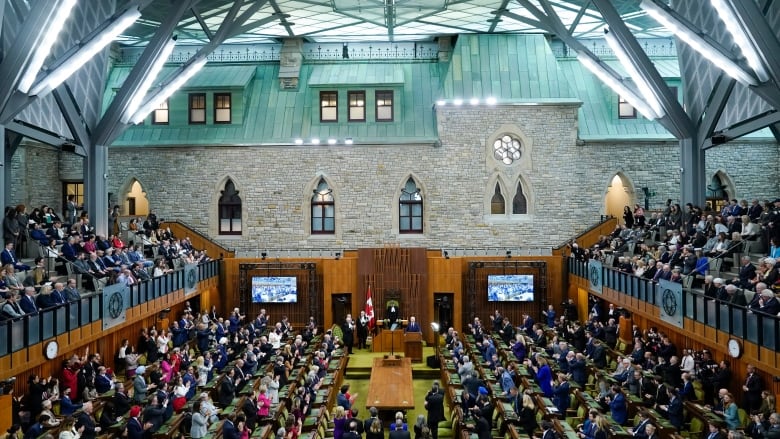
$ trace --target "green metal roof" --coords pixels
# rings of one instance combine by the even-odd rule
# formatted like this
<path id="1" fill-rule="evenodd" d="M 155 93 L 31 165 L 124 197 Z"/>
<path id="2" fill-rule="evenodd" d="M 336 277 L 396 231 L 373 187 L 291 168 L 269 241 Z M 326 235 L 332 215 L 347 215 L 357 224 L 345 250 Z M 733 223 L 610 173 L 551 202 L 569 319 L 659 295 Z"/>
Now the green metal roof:
<path id="1" fill-rule="evenodd" d="M 242 88 L 246 86 L 253 77 L 255 72 L 255 67 L 250 65 L 229 65 L 225 64 L 213 65 L 207 65 L 185 84 L 184 88 Z M 132 68 L 131 66 L 119 66 L 112 69 L 109 76 L 107 86 L 108 89 L 118 89 L 124 83 Z M 159 83 L 167 78 L 178 67 L 164 67 L 155 82 Z"/>
<path id="2" fill-rule="evenodd" d="M 495 97 L 499 102 L 528 101 L 539 99 L 570 99 L 575 97 L 562 73 L 545 37 L 541 35 L 460 35 L 452 53 L 442 88 L 441 99 L 461 99 Z"/>
<path id="3" fill-rule="evenodd" d="M 308 85 L 312 87 L 351 86 L 370 86 L 377 85 L 381 86 L 404 85 L 404 70 L 399 64 L 379 64 L 375 63 L 347 64 L 342 63 L 336 64 L 315 65 L 312 70 Z"/>
<path id="4" fill-rule="evenodd" d="M 579 137 L 584 140 L 622 139 L 627 140 L 660 140 L 673 139 L 672 135 L 658 123 L 645 119 L 640 115 L 635 119 L 619 119 L 618 114 L 618 95 L 605 85 L 575 58 L 559 59 L 559 64 L 566 79 L 583 103 L 579 111 Z"/>

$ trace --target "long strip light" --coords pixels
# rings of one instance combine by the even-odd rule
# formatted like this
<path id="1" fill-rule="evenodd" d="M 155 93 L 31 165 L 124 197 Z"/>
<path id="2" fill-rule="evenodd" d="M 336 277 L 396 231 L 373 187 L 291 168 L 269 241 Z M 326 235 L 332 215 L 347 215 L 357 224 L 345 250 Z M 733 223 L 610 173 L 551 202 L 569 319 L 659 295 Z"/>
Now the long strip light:
<path id="1" fill-rule="evenodd" d="M 62 30 L 67 19 L 70 15 L 78 0 L 62 0 L 55 12 L 48 28 L 44 30 L 44 35 L 39 45 L 35 48 L 27 67 L 18 84 L 18 89 L 23 93 L 28 93 L 46 59 L 49 55 L 53 46 Z"/>
<path id="2" fill-rule="evenodd" d="M 711 0 L 711 4 L 717 11 L 720 18 L 724 23 L 727 29 L 740 49 L 748 64 L 756 74 L 761 82 L 765 82 L 769 80 L 769 76 L 762 62 L 759 54 L 742 27 L 736 13 L 728 3 L 724 0 Z"/>
<path id="3" fill-rule="evenodd" d="M 201 57 L 187 66 L 169 82 L 148 99 L 132 117 L 130 120 L 133 124 L 139 124 L 145 119 L 147 115 L 160 106 L 160 104 L 166 100 L 177 90 L 196 74 L 207 62 L 207 58 Z"/>
<path id="4" fill-rule="evenodd" d="M 86 63 L 141 17 L 141 12 L 136 8 L 131 8 L 118 17 L 101 32 L 93 38 L 88 41 L 71 56 L 30 89 L 29 95 L 38 95 L 51 90 L 57 87 Z"/>
<path id="5" fill-rule="evenodd" d="M 636 85 L 640 93 L 656 115 L 660 118 L 665 115 L 665 111 L 661 103 L 652 89 L 650 85 L 644 78 L 631 60 L 628 53 L 611 32 L 605 30 L 605 40 L 617 57 Z"/>
<path id="6" fill-rule="evenodd" d="M 646 118 L 650 120 L 655 120 L 659 117 L 636 93 L 616 78 L 600 64 L 589 55 L 584 53 L 579 53 L 577 57 L 580 63 L 595 75 L 605 84 L 611 89 L 626 100 L 630 104 L 635 108 Z"/>
<path id="7" fill-rule="evenodd" d="M 714 47 L 700 35 L 692 31 L 690 27 L 682 23 L 679 18 L 673 16 L 664 8 L 660 6 L 652 0 L 642 0 L 640 7 L 646 11 L 649 15 L 712 63 L 733 78 L 745 85 L 753 86 L 758 85 L 758 81 L 756 77 L 745 70 L 731 58 L 727 56 L 720 50 Z"/>
<path id="8" fill-rule="evenodd" d="M 168 60 L 174 49 L 176 42 L 176 35 L 166 42 L 166 43 L 158 57 L 152 63 L 148 69 L 147 74 L 143 81 L 139 86 L 129 103 L 127 108 L 120 118 L 121 122 L 126 124 L 131 122 L 131 120 L 143 103 L 147 93 Z"/>

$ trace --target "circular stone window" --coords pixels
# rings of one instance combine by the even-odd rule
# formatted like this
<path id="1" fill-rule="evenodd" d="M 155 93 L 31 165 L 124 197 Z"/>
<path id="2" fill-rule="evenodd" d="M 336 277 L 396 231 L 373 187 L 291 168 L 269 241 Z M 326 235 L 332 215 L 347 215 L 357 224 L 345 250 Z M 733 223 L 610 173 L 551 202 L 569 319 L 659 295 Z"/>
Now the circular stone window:
<path id="1" fill-rule="evenodd" d="M 504 135 L 495 141 L 493 146 L 494 152 L 494 158 L 502 162 L 506 165 L 510 165 L 515 161 L 520 159 L 522 154 L 521 149 L 522 147 L 520 141 L 508 135 Z"/>

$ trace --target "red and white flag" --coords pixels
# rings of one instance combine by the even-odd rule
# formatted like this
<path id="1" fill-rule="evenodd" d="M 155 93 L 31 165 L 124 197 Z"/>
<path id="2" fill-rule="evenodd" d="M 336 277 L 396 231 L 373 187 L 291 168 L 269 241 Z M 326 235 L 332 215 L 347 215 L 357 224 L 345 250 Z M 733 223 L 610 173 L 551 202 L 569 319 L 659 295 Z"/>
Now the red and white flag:
<path id="1" fill-rule="evenodd" d="M 368 323 L 368 328 L 373 329 L 375 324 L 375 320 L 374 309 L 372 301 L 370 283 L 368 287 L 365 309 L 365 313 L 369 320 Z"/>

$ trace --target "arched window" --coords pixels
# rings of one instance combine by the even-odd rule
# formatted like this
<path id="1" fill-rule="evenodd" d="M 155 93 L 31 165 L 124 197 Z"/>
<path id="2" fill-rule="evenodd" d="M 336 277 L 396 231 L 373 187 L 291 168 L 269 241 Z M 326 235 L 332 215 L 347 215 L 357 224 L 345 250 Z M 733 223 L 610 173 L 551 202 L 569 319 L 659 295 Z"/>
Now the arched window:
<path id="1" fill-rule="evenodd" d="M 232 180 L 228 179 L 222 192 L 218 203 L 219 217 L 219 235 L 240 235 L 242 231 L 242 202 Z"/>
<path id="2" fill-rule="evenodd" d="M 423 200 L 419 189 L 413 178 L 410 177 L 401 192 L 399 203 L 399 233 L 423 233 Z"/>
<path id="3" fill-rule="evenodd" d="M 314 192 L 311 203 L 311 234 L 335 234 L 335 200 L 332 191 L 324 179 L 321 178 Z"/>
<path id="4" fill-rule="evenodd" d="M 518 182 L 516 193 L 513 199 L 513 208 L 512 213 L 516 215 L 519 214 L 528 214 L 527 200 L 523 192 L 522 182 Z"/>
<path id="5" fill-rule="evenodd" d="M 501 189 L 499 183 L 496 183 L 495 190 L 494 194 L 491 200 L 491 215 L 503 215 L 505 212 L 505 199 L 501 193 Z"/>

